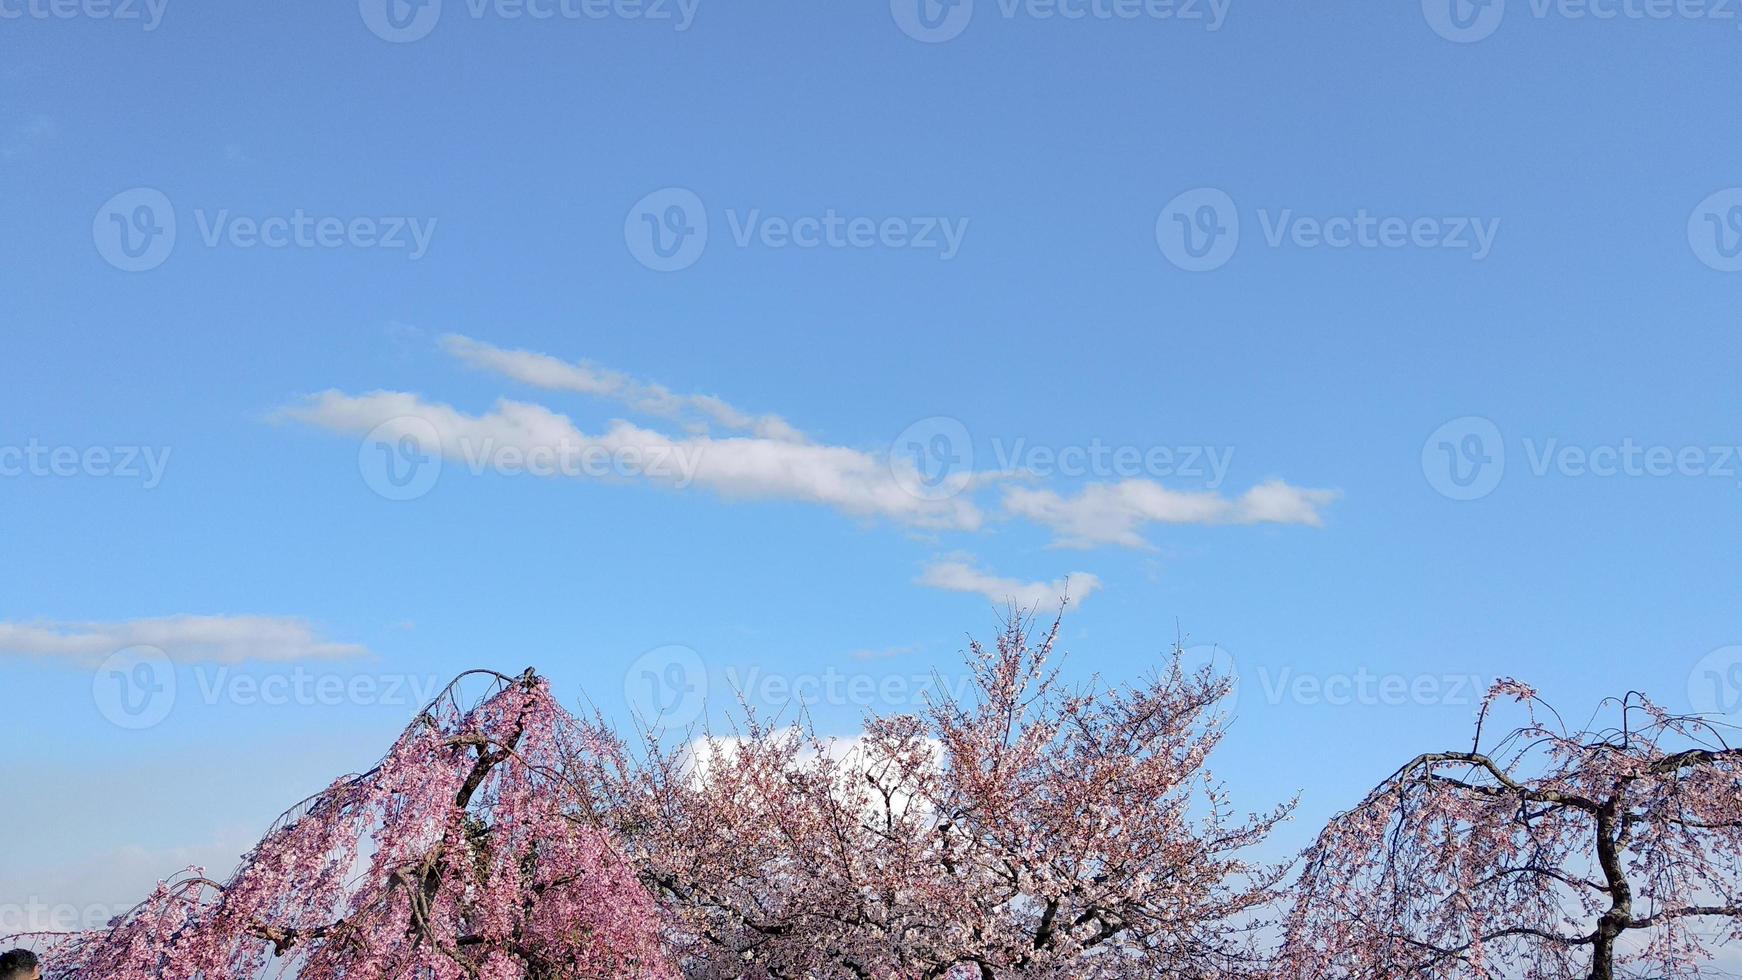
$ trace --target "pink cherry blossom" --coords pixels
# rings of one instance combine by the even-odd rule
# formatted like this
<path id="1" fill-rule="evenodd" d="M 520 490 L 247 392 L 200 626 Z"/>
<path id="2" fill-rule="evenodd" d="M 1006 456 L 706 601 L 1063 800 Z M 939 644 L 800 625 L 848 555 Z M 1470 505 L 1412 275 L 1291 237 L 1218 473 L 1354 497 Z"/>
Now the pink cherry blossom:
<path id="1" fill-rule="evenodd" d="M 160 885 L 150 897 L 102 931 L 46 939 L 47 977 L 57 980 L 243 980 L 270 976 L 314 980 L 545 980 L 595 978 L 663 980 L 676 976 L 662 953 L 660 910 L 611 843 L 580 811 L 559 770 L 572 745 L 560 735 L 568 715 L 552 700 L 545 682 L 530 671 L 518 678 L 477 672 L 492 688 L 477 704 L 462 707 L 459 682 L 416 719 L 373 771 L 343 778 L 286 814 L 223 883 L 196 870 Z"/>
<path id="2" fill-rule="evenodd" d="M 1287 924 L 1284 976 L 1319 978 L 1492 978 L 1612 980 L 1616 976 L 1692 977 L 1717 943 L 1742 938 L 1742 750 L 1727 747 L 1719 727 L 1695 717 L 1671 715 L 1636 693 L 1605 703 L 1609 724 L 1568 727 L 1526 686 L 1507 679 L 1491 689 L 1469 749 L 1420 754 L 1392 775 L 1355 808 L 1334 818 L 1309 851 Z M 1526 704 L 1527 720 L 1488 745 L 1482 728 L 1503 695 Z"/>
<path id="3" fill-rule="evenodd" d="M 868 719 L 864 737 L 847 742 L 826 740 L 807 730 L 764 724 L 747 711 L 734 735 L 667 747 L 654 737 L 631 753 L 600 724 L 590 740 L 604 752 L 583 755 L 592 791 L 649 888 L 673 909 L 673 951 L 687 976 L 706 980 L 784 978 L 1067 978 L 1238 977 L 1257 972 L 1261 959 L 1249 941 L 1285 870 L 1252 863 L 1244 856 L 1288 810 L 1238 819 L 1204 763 L 1222 735 L 1213 709 L 1230 685 L 1225 678 L 1182 670 L 1176 657 L 1136 688 L 1066 690 L 1053 665 L 1058 623 L 1036 643 L 1024 623 L 1013 621 L 990 649 L 974 642 L 967 656 L 975 691 L 966 699 L 943 698 L 920 714 Z"/>

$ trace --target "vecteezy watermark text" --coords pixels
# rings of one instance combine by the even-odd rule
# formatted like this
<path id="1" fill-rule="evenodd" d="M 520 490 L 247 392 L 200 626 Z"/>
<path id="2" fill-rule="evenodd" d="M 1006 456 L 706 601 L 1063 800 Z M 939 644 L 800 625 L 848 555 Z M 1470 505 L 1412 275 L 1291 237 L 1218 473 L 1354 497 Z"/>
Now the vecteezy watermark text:
<path id="1" fill-rule="evenodd" d="M 565 439 L 527 447 L 501 444 L 490 438 L 479 440 L 460 439 L 458 451 L 472 475 L 491 473 L 507 476 L 594 478 L 645 476 L 669 482 L 676 488 L 686 488 L 692 483 L 706 448 L 699 444 L 609 445 Z"/>
<path id="2" fill-rule="evenodd" d="M 1299 214 L 1294 208 L 1257 208 L 1256 217 L 1267 248 L 1389 250 L 1416 249 L 1466 253 L 1472 261 L 1482 261 L 1491 254 L 1501 224 L 1499 217 L 1380 215 L 1360 207 L 1351 213 L 1322 216 Z M 1201 187 L 1178 194 L 1163 207 L 1155 223 L 1155 239 L 1164 256 L 1179 269 L 1197 272 L 1217 269 L 1232 259 L 1241 241 L 1242 216 L 1231 195 L 1215 187 Z"/>
<path id="3" fill-rule="evenodd" d="M 1224 483 L 1235 456 L 1234 446 L 1156 445 L 1144 446 L 1111 443 L 1097 437 L 1086 442 L 1060 445 L 994 435 L 989 441 L 996 470 L 977 475 L 975 444 L 964 422 L 949 416 L 933 416 L 913 422 L 892 441 L 887 456 L 897 482 L 915 496 L 933 500 L 954 496 L 969 488 L 976 475 L 1003 477 L 1089 477 L 1107 480 L 1145 478 L 1199 481 L 1207 489 L 1217 489 Z"/>
<path id="4" fill-rule="evenodd" d="M 135 446 L 49 446 L 34 438 L 23 445 L 0 445 L 0 479 L 25 478 L 71 478 L 82 477 L 139 480 L 144 489 L 154 489 L 162 483 L 171 453 L 170 447 Z"/>
<path id="5" fill-rule="evenodd" d="M 965 698 L 975 684 L 971 675 L 948 678 L 936 672 L 877 672 L 865 670 L 843 670 L 831 665 L 816 671 L 769 670 L 759 666 L 726 666 L 716 684 L 699 652 L 682 644 L 667 644 L 642 653 L 626 670 L 624 690 L 627 705 L 640 721 L 666 729 L 687 727 L 703 717 L 710 697 L 716 694 L 736 705 L 779 711 L 789 708 L 833 707 L 913 709 L 935 701 Z"/>
<path id="6" fill-rule="evenodd" d="M 1528 14 L 1537 21 L 1556 19 L 1567 21 L 1705 21 L 1742 27 L 1737 18 L 1739 4 L 1734 0 L 1527 0 Z M 1507 9 L 1507 0 L 1420 0 L 1423 17 L 1433 31 L 1447 40 L 1459 43 L 1474 43 L 1490 36 L 1501 27 Z"/>
<path id="7" fill-rule="evenodd" d="M 885 216 L 844 214 L 833 208 L 796 215 L 775 215 L 755 206 L 747 209 L 726 208 L 723 216 L 734 247 L 776 250 L 894 250 L 931 252 L 944 261 L 953 260 L 960 251 L 971 220 L 966 217 L 911 215 Z M 630 209 L 624 224 L 625 241 L 631 254 L 643 265 L 656 271 L 671 272 L 687 268 L 700 259 L 710 240 L 710 215 L 698 194 L 686 188 L 670 187 L 647 194 Z"/>
<path id="8" fill-rule="evenodd" d="M 130 912 L 132 905 L 54 903 L 32 896 L 21 902 L 0 902 L 0 935 L 17 935 L 25 933 L 63 933 L 90 932 L 110 926 L 115 918 Z"/>
<path id="9" fill-rule="evenodd" d="M 1287 667 L 1274 672 L 1260 665 L 1255 671 L 1266 702 L 1275 706 L 1285 701 L 1306 706 L 1377 706 L 1381 707 L 1467 705 L 1479 704 L 1492 679 L 1473 674 L 1429 674 L 1375 673 L 1362 666 L 1351 672 L 1299 672 Z"/>
<path id="10" fill-rule="evenodd" d="M 421 260 L 430 249 L 438 221 L 436 217 L 318 215 L 297 207 L 286 214 L 243 215 L 226 208 L 195 208 L 193 215 L 200 242 L 207 248 L 332 250 L 351 249 L 401 252 L 411 261 Z M 99 208 L 92 222 L 92 238 L 100 256 L 113 267 L 132 273 L 156 269 L 168 260 L 178 241 L 179 222 L 176 209 L 166 194 L 153 188 L 134 188 L 114 195 Z"/>
<path id="11" fill-rule="evenodd" d="M 427 254 L 438 219 L 396 216 L 347 218 L 311 215 L 298 207 L 289 214 L 260 217 L 233 215 L 228 208 L 213 212 L 196 208 L 195 216 L 203 243 L 209 248 L 225 244 L 238 248 L 262 247 L 271 249 L 296 248 L 312 249 L 375 248 L 390 250 L 407 250 L 407 257 L 414 262 Z"/>
<path id="12" fill-rule="evenodd" d="M 504 21 L 563 22 L 618 20 L 668 24 L 677 32 L 687 31 L 694 22 L 700 0 L 463 0 L 464 13 L 475 21 L 490 18 Z M 407 43 L 421 40 L 435 30 L 443 14 L 444 0 L 359 0 L 359 11 L 365 24 L 376 36 L 393 43 Z"/>
<path id="13" fill-rule="evenodd" d="M 1041 22 L 1079 22 L 1083 21 L 1124 22 L 1146 21 L 1188 24 L 1212 33 L 1220 29 L 1228 13 L 1231 0 L 995 0 L 997 15 L 1008 21 L 1023 19 Z M 891 14 L 900 30 L 913 39 L 927 43 L 942 43 L 953 39 L 966 30 L 974 16 L 976 0 L 890 0 Z"/>
<path id="14" fill-rule="evenodd" d="M 390 673 L 344 673 L 293 666 L 285 670 L 245 671 L 227 666 L 192 665 L 178 669 L 162 649 L 139 645 L 115 652 L 96 668 L 92 676 L 92 697 L 100 715 L 119 727 L 136 730 L 151 728 L 163 722 L 179 703 L 187 703 L 189 693 L 203 706 L 229 705 L 250 708 L 373 706 L 415 708 L 428 704 L 446 685 L 439 676 Z M 194 682 L 190 687 L 183 676 L 191 673 Z"/>
<path id="15" fill-rule="evenodd" d="M 139 24 L 144 32 L 154 31 L 161 24 L 168 5 L 168 0 L 0 0 L 0 20 L 97 20 Z"/>
<path id="16" fill-rule="evenodd" d="M 934 673 L 891 673 L 881 674 L 859 671 L 843 671 L 831 666 L 817 672 L 795 672 L 769 671 L 753 666 L 745 669 L 730 667 L 724 671 L 727 688 L 754 706 L 776 708 L 792 705 L 804 707 L 819 706 L 869 708 L 910 708 L 923 706 L 930 700 L 965 697 L 974 682 L 970 676 L 949 681 Z"/>
<path id="17" fill-rule="evenodd" d="M 649 478 L 683 490 L 694 482 L 707 448 L 702 442 L 657 442 L 642 444 L 561 438 L 553 442 L 524 445 L 502 442 L 492 437 L 477 439 L 466 436 L 446 439 L 426 418 L 407 416 L 384 421 L 369 432 L 359 446 L 358 465 L 366 485 L 383 498 L 400 501 L 422 497 L 435 487 L 447 458 L 459 461 L 472 476 L 496 475 L 509 477 L 572 478 Z"/>
<path id="18" fill-rule="evenodd" d="M 1555 437 L 1524 436 L 1519 440 L 1527 470 L 1532 477 L 1595 478 L 1712 478 L 1733 480 L 1742 488 L 1742 445 L 1651 443 L 1628 436 L 1615 441 L 1574 442 Z M 1423 444 L 1421 456 L 1422 471 L 1433 488 L 1450 499 L 1472 500 L 1487 496 L 1498 487 L 1507 470 L 1507 443 L 1496 423 L 1481 416 L 1465 416 L 1443 423 Z"/>
<path id="19" fill-rule="evenodd" d="M 1023 438 L 1011 440 L 993 437 L 991 443 L 995 463 L 1001 473 L 1039 476 L 1088 477 L 1123 479 L 1144 477 L 1201 480 L 1206 489 L 1217 489 L 1222 485 L 1231 466 L 1235 451 L 1233 446 L 1154 446 L 1114 445 L 1096 438 L 1083 445 L 1054 446 L 1034 444 Z"/>

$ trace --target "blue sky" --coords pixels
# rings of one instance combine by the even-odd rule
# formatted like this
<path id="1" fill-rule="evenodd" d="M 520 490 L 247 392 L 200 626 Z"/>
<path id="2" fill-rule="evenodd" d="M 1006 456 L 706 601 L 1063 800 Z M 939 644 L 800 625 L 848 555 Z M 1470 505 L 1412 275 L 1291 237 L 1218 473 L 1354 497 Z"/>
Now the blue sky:
<path id="1" fill-rule="evenodd" d="M 185 862 L 228 863 L 282 807 L 373 759 L 415 710 L 416 692 L 467 667 L 538 668 L 617 719 L 650 704 L 717 715 L 735 683 L 761 702 L 808 690 L 819 726 L 850 735 L 861 710 L 912 707 L 934 668 L 951 684 L 965 635 L 990 635 L 1004 596 L 1050 596 L 1067 574 L 1078 600 L 1064 627 L 1073 677 L 1135 678 L 1176 640 L 1228 651 L 1241 691 L 1217 770 L 1252 809 L 1303 792 L 1285 852 L 1414 751 L 1463 743 L 1482 682 L 1517 675 L 1575 713 L 1632 688 L 1679 709 L 1742 709 L 1736 520 L 1742 477 L 1735 391 L 1742 156 L 1722 106 L 1742 23 L 1727 6 L 1505 4 L 1341 9 L 1261 2 L 915 5 L 724 5 L 548 4 L 446 0 L 444 7 L 166 5 L 1 1 L 0 290 L 0 683 L 15 736 L 0 770 L 32 787 L 31 834 L 0 833 L 0 895 L 10 906 L 118 906 Z M 513 451 L 604 451 L 615 476 L 519 474 Z M 694 472 L 648 474 L 655 452 L 694 451 Z"/>

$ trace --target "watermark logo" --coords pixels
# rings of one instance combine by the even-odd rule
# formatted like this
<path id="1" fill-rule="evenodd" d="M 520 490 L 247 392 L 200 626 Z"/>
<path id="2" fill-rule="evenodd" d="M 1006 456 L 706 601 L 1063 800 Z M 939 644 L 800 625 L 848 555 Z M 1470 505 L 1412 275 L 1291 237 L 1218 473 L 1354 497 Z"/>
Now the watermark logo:
<path id="1" fill-rule="evenodd" d="M 1398 250 L 1407 248 L 1467 252 L 1473 261 L 1482 261 L 1492 253 L 1501 221 L 1496 217 L 1441 215 L 1408 216 L 1375 214 L 1363 207 L 1348 213 L 1323 216 L 1298 213 L 1295 209 L 1260 207 L 1254 212 L 1265 246 L 1272 249 Z M 1161 210 L 1156 223 L 1156 240 L 1162 252 L 1175 267 L 1194 272 L 1214 270 L 1229 262 L 1241 241 L 1241 217 L 1232 197 L 1218 188 L 1201 187 L 1177 195 Z"/>
<path id="2" fill-rule="evenodd" d="M 167 718 L 176 701 L 177 681 L 173 665 L 165 652 L 157 647 L 141 645 L 126 648 L 112 654 L 99 665 L 92 677 L 93 700 L 100 714 L 116 726 L 130 730 L 141 730 L 155 726 Z"/>
<path id="3" fill-rule="evenodd" d="M 1201 187 L 1181 193 L 1168 202 L 1158 216 L 1155 229 L 1156 240 L 1164 256 L 1179 269 L 1195 272 L 1209 271 L 1224 265 L 1233 255 L 1239 243 L 1240 229 L 1239 215 L 1232 199 L 1227 193 L 1217 188 Z"/>
<path id="4" fill-rule="evenodd" d="M 404 252 L 411 261 L 419 261 L 428 253 L 438 221 L 435 217 L 313 215 L 298 207 L 289 213 L 259 217 L 234 213 L 229 209 L 194 208 L 193 215 L 200 242 L 207 248 L 229 247 L 239 249 L 365 249 Z M 92 234 L 98 253 L 111 265 L 126 272 L 143 272 L 158 268 L 168 259 L 177 242 L 177 212 L 167 196 L 154 188 L 135 188 L 110 197 L 93 218 Z"/>
<path id="5" fill-rule="evenodd" d="M 966 29 L 973 16 L 974 0 L 890 0 L 891 15 L 903 33 L 916 40 L 926 43 L 941 43 L 954 39 Z"/>
<path id="6" fill-rule="evenodd" d="M 1103 480 L 1150 479 L 1198 481 L 1213 491 L 1224 484 L 1234 459 L 1236 447 L 1207 445 L 1138 445 L 1110 443 L 1098 437 L 1079 443 L 1057 444 L 1034 442 L 1025 437 L 1005 438 L 994 434 L 989 441 L 990 470 L 976 470 L 976 461 L 988 456 L 977 451 L 971 434 L 959 419 L 935 415 L 910 424 L 891 443 L 885 456 L 896 483 L 913 496 L 927 500 L 945 500 L 971 488 L 975 480 L 1081 478 Z"/>
<path id="7" fill-rule="evenodd" d="M 692 648 L 675 643 L 652 649 L 638 657 L 625 672 L 625 701 L 637 718 L 651 728 L 676 729 L 685 728 L 703 717 L 708 691 L 708 676 L 702 657 Z"/>
<path id="8" fill-rule="evenodd" d="M 618 20 L 669 24 L 677 32 L 686 32 L 694 23 L 700 0 L 463 0 L 462 15 L 474 20 L 529 21 L 537 23 Z M 359 9 L 364 23 L 376 36 L 393 43 L 408 43 L 424 39 L 434 30 L 442 14 L 443 0 L 359 0 Z"/>
<path id="9" fill-rule="evenodd" d="M 1672 478 L 1729 479 L 1742 488 L 1742 445 L 1649 443 L 1629 436 L 1616 441 L 1575 443 L 1553 436 L 1541 437 L 1526 436 L 1519 440 L 1528 474 L 1536 479 L 1552 476 L 1569 479 Z M 1506 468 L 1507 450 L 1498 427 L 1486 418 L 1468 416 L 1446 422 L 1430 436 L 1422 448 L 1422 466 L 1429 483 L 1443 495 L 1455 500 L 1473 500 L 1488 495 L 1500 483 Z"/>
<path id="10" fill-rule="evenodd" d="M 625 220 L 624 234 L 630 253 L 644 266 L 657 272 L 672 272 L 688 268 L 701 258 L 708 240 L 708 216 L 700 196 L 687 188 L 669 187 L 647 194 L 631 208 Z"/>
<path id="11" fill-rule="evenodd" d="M 1124 22 L 1145 21 L 1201 24 L 1206 33 L 1219 30 L 1227 16 L 1231 0 L 995 0 L 997 15 L 1008 22 L 1020 19 L 1040 22 Z M 954 39 L 965 30 L 974 13 L 974 0 L 891 0 L 891 11 L 898 26 L 908 36 L 924 43 L 940 43 Z"/>
<path id="12" fill-rule="evenodd" d="M 429 420 L 416 416 L 402 416 L 383 422 L 372 429 L 364 438 L 359 448 L 358 464 L 364 483 L 379 496 L 390 501 L 410 501 L 426 495 L 437 483 L 443 467 L 441 434 Z"/>
<path id="13" fill-rule="evenodd" d="M 927 500 L 941 500 L 956 496 L 969 487 L 974 470 L 974 448 L 967 428 L 959 419 L 943 416 L 934 416 L 917 421 L 902 431 L 892 443 L 888 455 L 891 471 L 898 485 L 916 498 Z"/>
<path id="14" fill-rule="evenodd" d="M 1485 39 L 1497 30 L 1503 20 L 1506 0 L 1421 0 L 1421 7 L 1425 20 L 1435 33 L 1447 40 L 1457 43 L 1472 43 Z"/>
<path id="15" fill-rule="evenodd" d="M 878 673 L 867 671 L 844 671 L 830 665 L 817 672 L 766 671 L 754 665 L 746 669 L 728 667 L 724 672 L 727 686 L 748 705 L 777 712 L 794 706 L 807 709 L 819 706 L 909 710 L 943 702 L 962 702 L 971 697 L 975 679 L 970 675 L 947 677 L 938 672 Z"/>
<path id="16" fill-rule="evenodd" d="M 145 272 L 161 266 L 169 257 L 175 245 L 177 230 L 175 210 L 166 194 L 154 188 L 138 187 L 116 194 L 103 204 L 93 220 L 92 237 L 100 256 L 112 266 L 125 272 Z"/>
<path id="17" fill-rule="evenodd" d="M 1714 720 L 1725 720 L 1731 723 L 1742 723 L 1742 645 L 1730 645 L 1713 650 L 1698 662 L 1690 673 L 1688 681 L 1688 698 L 1693 711 Z"/>
<path id="18" fill-rule="evenodd" d="M 359 0 L 359 9 L 362 19 L 372 33 L 384 40 L 393 43 L 407 43 L 421 40 L 433 31 L 441 17 L 443 0 Z"/>
<path id="19" fill-rule="evenodd" d="M 1309 707 L 1352 707 L 1465 706 L 1477 704 L 1488 687 L 1487 679 L 1471 674 L 1427 674 L 1377 673 L 1361 665 L 1350 671 L 1300 671 L 1289 665 L 1277 670 L 1262 664 L 1250 664 L 1243 670 L 1231 652 L 1219 644 L 1196 644 L 1183 647 L 1179 663 L 1188 676 L 1206 668 L 1213 677 L 1228 680 L 1230 691 L 1215 707 L 1226 719 L 1235 720 L 1244 693 L 1246 702 L 1275 706 L 1286 703 Z"/>
<path id="20" fill-rule="evenodd" d="M 1267 704 L 1276 705 L 1286 702 L 1309 707 L 1394 707 L 1472 706 L 1480 702 L 1493 679 L 1474 674 L 1428 674 L 1376 673 L 1361 665 L 1352 672 L 1298 672 L 1289 666 L 1273 672 L 1261 665 L 1255 673 Z"/>
<path id="21" fill-rule="evenodd" d="M 1721 272 L 1742 272 L 1742 187 L 1733 187 L 1714 192 L 1698 204 L 1690 214 L 1687 225 L 1688 242 L 1695 256 L 1708 267 Z"/>
<path id="22" fill-rule="evenodd" d="M 1235 454 L 1234 446 L 1143 446 L 1110 444 L 1096 437 L 1082 444 L 1055 445 L 1033 444 L 1021 437 L 1008 441 L 995 435 L 990 441 L 997 474 L 1015 476 L 1114 479 L 1180 479 L 1200 481 L 1207 489 L 1218 489 L 1226 478 Z"/>
<path id="23" fill-rule="evenodd" d="M 1500 430 L 1491 420 L 1478 416 L 1465 416 L 1447 421 L 1429 436 L 1421 449 L 1421 468 L 1430 485 L 1443 496 L 1460 501 L 1476 500 L 1489 495 L 1499 484 L 1505 471 L 1505 446 Z"/>
<path id="24" fill-rule="evenodd" d="M 492 436 L 444 435 L 424 416 L 400 416 L 377 424 L 358 445 L 358 468 L 367 487 L 386 500 L 410 501 L 428 494 L 451 462 L 473 477 L 485 476 L 620 480 L 647 479 L 681 490 L 694 483 L 709 448 L 705 440 L 673 441 L 654 436 L 643 442 L 609 438 L 563 437 L 549 441 L 500 440 Z"/>
<path id="25" fill-rule="evenodd" d="M 1568 22 L 1599 21 L 1641 22 L 1674 20 L 1732 25 L 1738 28 L 1736 0 L 1528 0 L 1528 15 L 1535 21 L 1559 20 Z M 1435 33 L 1452 42 L 1471 43 L 1483 40 L 1495 33 L 1504 18 L 1506 0 L 1421 0 L 1424 18 Z"/>
<path id="26" fill-rule="evenodd" d="M 917 215 L 846 215 L 831 207 L 815 213 L 792 215 L 768 214 L 760 207 L 724 209 L 723 214 L 731 245 L 741 249 L 796 250 L 877 250 L 930 251 L 946 262 L 958 256 L 970 223 L 970 218 Z M 631 255 L 645 267 L 661 272 L 681 271 L 697 262 L 708 244 L 710 220 L 702 201 L 692 190 L 670 186 L 645 196 L 631 208 L 625 219 L 624 236 Z"/>
<path id="27" fill-rule="evenodd" d="M 952 261 L 959 253 L 971 220 L 967 217 L 925 216 L 847 216 L 830 207 L 819 214 L 789 216 L 764 214 L 760 207 L 746 210 L 727 209 L 725 214 L 733 242 L 739 248 L 758 246 L 770 249 L 846 249 L 863 250 L 876 248 L 935 252 L 940 260 Z"/>
<path id="28" fill-rule="evenodd" d="M 379 674 L 348 674 L 326 671 L 313 671 L 300 664 L 284 670 L 252 672 L 228 666 L 197 666 L 184 668 L 183 675 L 191 675 L 192 686 L 181 683 L 174 665 L 162 649 L 139 645 L 114 653 L 98 667 L 93 678 L 93 697 L 100 713 L 118 727 L 138 731 L 160 725 L 180 702 L 212 706 L 225 704 L 246 708 L 372 706 L 414 708 L 427 704 L 444 688 L 445 680 L 435 675 Z"/>

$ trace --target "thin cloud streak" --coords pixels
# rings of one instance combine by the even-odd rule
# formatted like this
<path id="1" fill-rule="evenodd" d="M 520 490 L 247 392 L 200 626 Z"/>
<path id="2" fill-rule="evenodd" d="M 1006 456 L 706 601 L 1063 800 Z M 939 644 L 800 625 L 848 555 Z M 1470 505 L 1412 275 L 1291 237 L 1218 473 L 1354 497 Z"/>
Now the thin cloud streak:
<path id="1" fill-rule="evenodd" d="M 667 434 L 617 419 L 598 435 L 583 433 L 564 415 L 535 403 L 502 399 L 489 411 L 474 415 L 412 393 L 380 391 L 357 395 L 331 390 L 309 396 L 304 403 L 281 410 L 279 416 L 345 434 L 373 433 L 378 438 L 429 440 L 432 426 L 440 445 L 423 447 L 451 459 L 465 459 L 481 472 L 480 452 L 582 453 L 665 460 L 664 468 L 639 467 L 630 472 L 545 474 L 602 478 L 622 476 L 683 490 L 697 484 L 728 498 L 796 501 L 822 505 L 852 516 L 886 518 L 911 528 L 977 532 L 987 520 L 978 498 L 1013 474 L 989 472 L 967 474 L 959 493 L 941 498 L 915 491 L 920 482 L 912 461 L 879 452 L 812 442 L 778 415 L 748 413 L 715 396 L 683 393 L 584 361 L 570 361 L 532 351 L 507 349 L 457 333 L 439 338 L 441 349 L 472 367 L 544 390 L 573 392 L 613 401 L 641 413 L 683 426 L 684 434 Z M 1232 498 L 1216 491 L 1177 491 L 1148 478 L 1090 484 L 1069 493 L 1043 487 L 1004 485 L 998 516 L 1035 523 L 1053 532 L 1053 547 L 1085 549 L 1109 546 L 1153 551 L 1143 532 L 1153 524 L 1216 526 L 1268 523 L 1321 527 L 1324 509 L 1340 496 L 1336 491 L 1300 488 L 1275 478 Z M 740 434 L 716 436 L 707 433 L 710 423 Z"/>
<path id="2" fill-rule="evenodd" d="M 1062 600 L 1067 608 L 1076 608 L 1101 587 L 1100 579 L 1092 573 L 1077 571 L 1050 582 L 1026 582 L 1016 579 L 998 576 L 982 570 L 967 559 L 946 559 L 930 563 L 916 580 L 916 584 L 936 589 L 979 595 L 998 605 L 1015 604 L 1019 609 L 1030 610 L 1057 607 Z"/>
<path id="3" fill-rule="evenodd" d="M 541 389 L 569 391 L 615 401 L 641 413 L 675 422 L 692 423 L 700 416 L 728 429 L 779 441 L 804 442 L 805 436 L 778 415 L 756 415 L 740 410 L 717 396 L 677 393 L 658 383 L 640 381 L 625 374 L 584 361 L 568 361 L 534 351 L 505 349 L 459 334 L 447 334 L 437 341 L 447 353 L 478 369 L 489 371 Z"/>
<path id="4" fill-rule="evenodd" d="M 565 456 L 592 453 L 645 460 L 646 466 L 625 475 L 680 489 L 693 485 L 705 487 L 727 498 L 792 500 L 828 506 L 855 517 L 881 517 L 919 528 L 976 530 L 984 519 L 978 507 L 965 499 L 929 500 L 906 491 L 885 458 L 855 449 L 748 436 L 717 438 L 699 435 L 677 438 L 619 420 L 598 436 L 581 432 L 568 417 L 535 404 L 500 399 L 491 411 L 476 416 L 405 392 L 375 392 L 356 396 L 329 390 L 279 414 L 285 417 L 343 434 L 416 439 L 424 451 L 467 462 L 510 449 L 524 455 L 537 451 Z M 422 445 L 432 427 L 440 444 Z"/>
<path id="5" fill-rule="evenodd" d="M 249 615 L 182 615 L 113 622 L 0 622 L 0 655 L 57 659 L 81 665 L 97 664 L 113 653 L 136 645 L 159 648 L 174 662 L 191 663 L 283 662 L 350 659 L 368 656 L 370 651 L 360 644 L 328 641 L 304 618 Z"/>
<path id="6" fill-rule="evenodd" d="M 1054 546 L 1083 549 L 1106 545 L 1148 550 L 1154 548 L 1140 533 L 1149 524 L 1240 525 L 1267 523 L 1323 526 L 1322 510 L 1341 496 L 1337 491 L 1299 488 L 1274 479 L 1252 488 L 1236 499 L 1213 492 L 1174 491 L 1152 480 L 1132 479 L 1110 484 L 1090 484 L 1070 498 L 1052 490 L 1012 487 L 1004 490 L 1003 512 L 1046 526 L 1055 533 Z"/>

